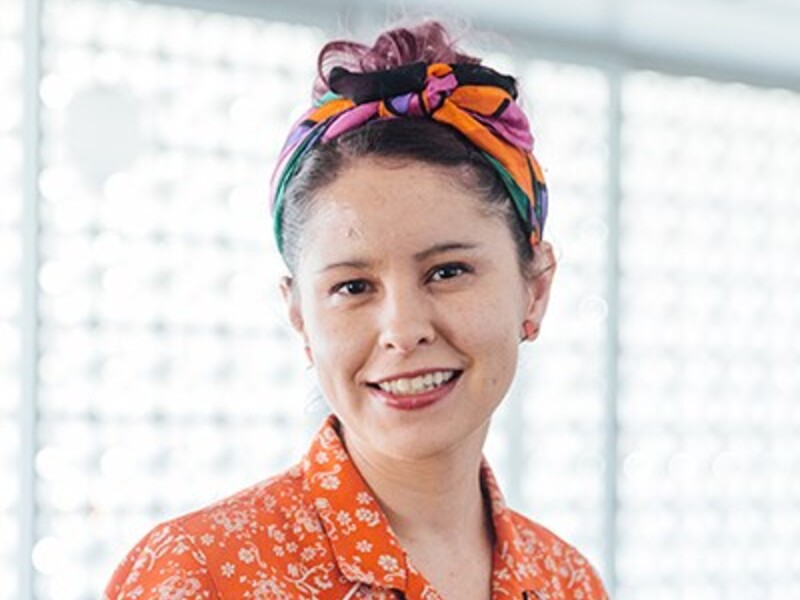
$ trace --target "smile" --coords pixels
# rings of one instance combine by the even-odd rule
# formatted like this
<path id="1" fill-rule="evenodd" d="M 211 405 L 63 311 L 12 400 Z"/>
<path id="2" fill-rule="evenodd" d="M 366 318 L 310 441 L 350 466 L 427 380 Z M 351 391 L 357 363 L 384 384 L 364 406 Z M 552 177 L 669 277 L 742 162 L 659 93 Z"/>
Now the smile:
<path id="1" fill-rule="evenodd" d="M 379 388 L 385 392 L 395 395 L 412 395 L 425 393 L 442 386 L 456 378 L 462 372 L 453 370 L 445 370 L 428 373 L 411 378 L 399 378 L 384 381 L 369 385 Z"/>

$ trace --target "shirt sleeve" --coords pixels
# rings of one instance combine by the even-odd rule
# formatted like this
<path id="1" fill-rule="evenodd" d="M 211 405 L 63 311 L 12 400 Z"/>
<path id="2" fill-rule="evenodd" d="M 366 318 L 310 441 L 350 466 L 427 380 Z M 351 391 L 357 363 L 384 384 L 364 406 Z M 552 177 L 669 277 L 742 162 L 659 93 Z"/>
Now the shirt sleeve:
<path id="1" fill-rule="evenodd" d="M 166 598 L 185 598 L 219 600 L 220 596 L 206 564 L 206 556 L 195 545 L 191 535 L 187 533 L 174 521 L 156 527 L 133 548 L 115 571 L 105 591 L 104 600 L 160 600 Z"/>

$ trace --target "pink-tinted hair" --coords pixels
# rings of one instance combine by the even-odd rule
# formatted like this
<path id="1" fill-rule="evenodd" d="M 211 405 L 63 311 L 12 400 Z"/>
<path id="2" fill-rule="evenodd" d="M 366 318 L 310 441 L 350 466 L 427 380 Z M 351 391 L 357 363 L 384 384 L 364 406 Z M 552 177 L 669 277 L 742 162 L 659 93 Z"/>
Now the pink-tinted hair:
<path id="1" fill-rule="evenodd" d="M 443 24 L 434 20 L 428 20 L 409 27 L 400 27 L 385 31 L 379 35 L 371 47 L 358 42 L 347 40 L 334 40 L 325 44 L 318 55 L 317 68 L 317 78 L 313 87 L 313 99 L 317 100 L 329 90 L 328 75 L 333 67 L 340 66 L 352 71 L 367 72 L 384 70 L 420 61 L 430 64 L 435 62 L 481 64 L 480 59 L 461 52 Z"/>

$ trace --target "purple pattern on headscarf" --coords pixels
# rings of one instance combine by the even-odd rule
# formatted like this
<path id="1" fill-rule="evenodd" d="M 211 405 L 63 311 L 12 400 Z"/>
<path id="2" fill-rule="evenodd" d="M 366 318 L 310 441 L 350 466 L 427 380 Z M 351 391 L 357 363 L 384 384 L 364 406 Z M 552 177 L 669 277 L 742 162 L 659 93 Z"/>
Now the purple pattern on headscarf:
<path id="1" fill-rule="evenodd" d="M 388 105 L 390 105 L 392 110 L 399 114 L 404 115 L 408 114 L 411 101 L 415 97 L 415 93 L 412 92 L 398 96 L 392 97 L 386 101 Z"/>
<path id="2" fill-rule="evenodd" d="M 547 219 L 549 202 L 548 201 L 548 192 L 546 187 L 542 186 L 541 190 L 540 199 L 540 216 L 541 214 L 540 224 L 545 223 Z"/>
<path id="3" fill-rule="evenodd" d="M 294 147 L 298 143 L 302 140 L 312 128 L 312 125 L 308 124 L 304 124 L 297 127 L 291 132 L 281 152 L 282 155 L 286 150 Z"/>
<path id="4" fill-rule="evenodd" d="M 278 175 L 283 172 L 293 153 L 300 142 L 307 138 L 310 145 L 313 146 L 322 134 L 321 123 L 315 126 L 303 125 L 297 128 L 304 132 L 298 141 L 292 145 L 286 144 L 277 161 L 277 165 L 270 178 L 270 203 L 271 209 L 275 202 L 275 187 L 278 181 Z"/>

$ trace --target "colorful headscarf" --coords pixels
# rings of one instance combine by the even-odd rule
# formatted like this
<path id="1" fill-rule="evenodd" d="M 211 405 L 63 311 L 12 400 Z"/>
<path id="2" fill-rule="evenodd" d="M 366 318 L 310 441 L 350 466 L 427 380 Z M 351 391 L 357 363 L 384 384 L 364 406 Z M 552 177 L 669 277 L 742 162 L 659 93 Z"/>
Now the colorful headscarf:
<path id="1" fill-rule="evenodd" d="M 496 170 L 508 191 L 532 244 L 537 244 L 541 239 L 547 214 L 547 190 L 542 170 L 532 153 L 533 139 L 527 118 L 516 102 L 517 92 L 514 79 L 481 65 L 419 62 L 387 70 L 363 73 L 351 72 L 341 67 L 334 67 L 329 75 L 330 91 L 318 100 L 293 126 L 281 153 L 273 176 L 271 193 L 274 230 L 279 250 L 283 252 L 282 215 L 285 190 L 306 154 L 318 144 L 327 142 L 372 120 L 405 117 L 429 118 L 455 128 L 474 144 Z"/>

